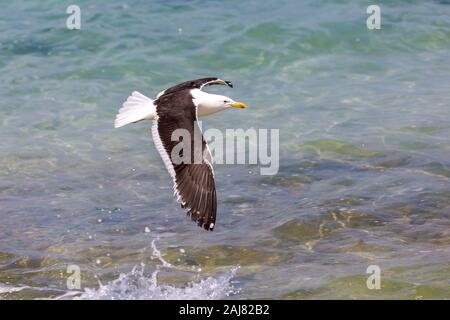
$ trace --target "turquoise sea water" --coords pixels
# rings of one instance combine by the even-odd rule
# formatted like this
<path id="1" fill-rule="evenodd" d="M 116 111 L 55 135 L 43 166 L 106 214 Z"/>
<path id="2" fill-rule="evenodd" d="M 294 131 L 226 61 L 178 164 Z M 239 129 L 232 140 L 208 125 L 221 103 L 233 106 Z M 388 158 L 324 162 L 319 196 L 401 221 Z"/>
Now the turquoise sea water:
<path id="1" fill-rule="evenodd" d="M 119 1 L 75 1 L 81 7 L 81 30 L 66 30 L 66 8 L 72 1 L 2 2 L 0 23 L 0 299 L 65 298 L 227 298 L 340 299 L 344 298 L 407 299 L 450 298 L 450 3 L 446 1 L 381 1 L 382 30 L 367 30 L 366 23 L 368 1 Z M 204 128 L 280 128 L 280 170 L 277 176 L 261 176 L 257 166 L 215 165 L 219 205 L 217 226 L 213 233 L 205 232 L 193 225 L 172 198 L 171 181 L 152 143 L 149 122 L 114 130 L 113 119 L 123 100 L 135 89 L 153 97 L 157 92 L 181 81 L 212 75 L 233 81 L 235 88 L 208 88 L 249 104 L 249 109 L 222 112 L 204 120 Z M 381 268 L 381 290 L 368 290 L 366 268 L 372 264 Z M 81 274 L 81 290 L 67 290 L 67 265 L 79 266 Z"/>

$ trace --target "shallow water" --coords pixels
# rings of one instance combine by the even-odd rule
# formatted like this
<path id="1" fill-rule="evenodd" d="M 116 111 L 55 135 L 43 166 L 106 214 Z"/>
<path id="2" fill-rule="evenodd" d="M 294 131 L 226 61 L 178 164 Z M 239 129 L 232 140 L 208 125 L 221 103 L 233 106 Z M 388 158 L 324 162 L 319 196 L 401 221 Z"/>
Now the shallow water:
<path id="1" fill-rule="evenodd" d="M 382 5 L 382 30 L 368 31 L 365 24 L 367 2 L 343 1 L 244 1 L 148 1 L 123 2 L 77 1 L 82 11 L 81 31 L 65 30 L 66 6 L 56 1 L 2 3 L 0 26 L 0 299 L 84 298 L 139 299 L 164 298 L 270 298 L 303 299 L 343 298 L 408 299 L 450 298 L 450 19 L 450 5 L 445 1 L 384 1 Z M 217 76 L 234 81 L 235 89 L 219 88 L 208 89 L 248 103 L 249 109 L 223 112 L 203 121 L 204 128 L 280 128 L 280 169 L 277 176 L 259 176 L 258 166 L 215 165 L 219 204 L 219 219 L 214 233 L 204 232 L 191 223 L 172 198 L 170 179 L 152 143 L 147 123 L 115 130 L 111 127 L 118 107 L 133 89 L 152 96 L 176 82 L 204 76 Z M 67 265 L 79 265 L 81 272 L 81 290 L 67 290 Z M 381 290 L 368 290 L 366 269 L 370 264 L 381 267 Z"/>

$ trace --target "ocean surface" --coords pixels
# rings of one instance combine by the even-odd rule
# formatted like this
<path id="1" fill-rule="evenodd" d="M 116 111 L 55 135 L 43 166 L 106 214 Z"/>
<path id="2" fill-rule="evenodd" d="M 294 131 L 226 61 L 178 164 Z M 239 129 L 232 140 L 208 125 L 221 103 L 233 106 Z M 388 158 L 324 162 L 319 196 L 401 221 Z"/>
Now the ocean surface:
<path id="1" fill-rule="evenodd" d="M 366 9 L 373 1 L 320 0 L 236 1 L 2 1 L 0 19 L 0 299 L 346 299 L 450 299 L 450 1 L 381 0 L 381 30 L 368 30 Z M 173 198 L 171 180 L 153 144 L 149 122 L 113 129 L 114 116 L 126 97 L 135 89 L 153 98 L 160 91 L 181 81 L 214 75 L 233 82 L 235 88 L 218 87 L 206 89 L 248 103 L 247 110 L 229 110 L 204 119 L 203 128 L 280 129 L 280 166 L 277 176 L 260 176 L 258 165 L 215 165 L 218 200 L 218 220 L 214 232 L 206 232 L 194 225 Z M 71 3 L 81 7 L 81 30 L 66 29 L 67 8 Z M 376 265 L 381 273 L 381 288 L 369 290 L 367 268 Z M 70 270 L 79 270 L 80 286 L 66 286 L 73 275 Z"/>

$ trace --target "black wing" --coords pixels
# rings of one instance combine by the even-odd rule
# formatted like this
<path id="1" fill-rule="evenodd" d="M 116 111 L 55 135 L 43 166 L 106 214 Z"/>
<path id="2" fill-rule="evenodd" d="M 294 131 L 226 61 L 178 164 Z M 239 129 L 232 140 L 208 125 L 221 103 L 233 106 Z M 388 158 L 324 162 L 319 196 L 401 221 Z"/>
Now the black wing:
<path id="1" fill-rule="evenodd" d="M 193 103 L 189 90 L 182 90 L 169 94 L 165 94 L 155 101 L 157 114 L 157 118 L 152 128 L 153 140 L 174 182 L 174 193 L 181 205 L 198 225 L 208 230 L 213 230 L 215 224 L 217 207 L 217 200 L 210 152 L 197 124 L 196 109 Z M 187 141 L 172 141 L 172 133 L 178 129 L 184 129 L 190 136 L 197 139 L 199 147 L 194 144 L 194 139 Z M 172 151 L 178 145 L 176 152 L 180 149 L 178 143 L 190 143 L 190 155 L 184 155 L 183 150 L 173 155 Z"/>
<path id="2" fill-rule="evenodd" d="M 162 92 L 158 95 L 160 97 L 166 94 L 170 94 L 178 91 L 190 89 L 201 89 L 205 86 L 212 85 L 228 85 L 229 87 L 233 87 L 233 84 L 229 81 L 223 80 L 216 77 L 206 77 L 208 78 L 203 78 L 194 80 L 190 80 L 179 84 L 169 88 Z"/>

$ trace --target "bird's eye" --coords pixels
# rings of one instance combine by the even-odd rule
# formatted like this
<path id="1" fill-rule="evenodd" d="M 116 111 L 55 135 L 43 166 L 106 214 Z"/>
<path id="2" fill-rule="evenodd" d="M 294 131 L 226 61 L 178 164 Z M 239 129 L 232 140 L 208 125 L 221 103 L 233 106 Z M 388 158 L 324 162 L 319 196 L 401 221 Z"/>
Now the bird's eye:
<path id="1" fill-rule="evenodd" d="M 222 101 L 225 103 L 228 103 L 228 101 L 226 100 Z"/>

